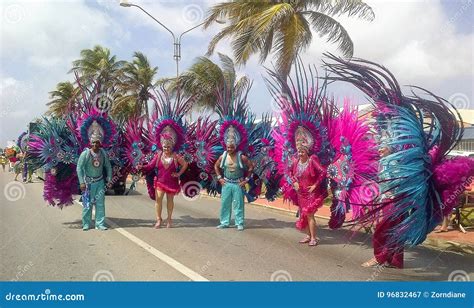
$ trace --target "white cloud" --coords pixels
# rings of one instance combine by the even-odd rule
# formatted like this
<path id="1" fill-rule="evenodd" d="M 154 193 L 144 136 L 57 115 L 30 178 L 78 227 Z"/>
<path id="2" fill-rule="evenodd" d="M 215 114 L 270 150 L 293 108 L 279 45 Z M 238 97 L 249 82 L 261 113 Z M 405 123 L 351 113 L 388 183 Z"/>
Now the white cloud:
<path id="1" fill-rule="evenodd" d="M 171 38 L 164 29 L 138 9 L 119 7 L 119 0 L 99 0 L 95 3 L 88 0 L 72 1 L 44 0 L 39 1 L 1 1 L 1 70 L 0 75 L 2 114 L 9 103 L 11 121 L 2 115 L 2 134 L 7 127 L 19 134 L 28 121 L 45 111 L 49 93 L 59 81 L 73 79 L 67 73 L 73 60 L 79 57 L 80 50 L 99 44 L 109 47 L 113 53 L 130 56 L 133 50 L 140 50 L 149 56 L 151 63 L 160 67 L 159 78 L 173 73 L 172 64 Z M 355 45 L 355 56 L 378 62 L 392 71 L 402 85 L 411 84 L 419 85 L 447 98 L 456 93 L 466 94 L 470 102 L 468 107 L 474 108 L 472 88 L 473 78 L 473 34 L 456 33 L 455 23 L 461 14 L 472 14 L 472 7 L 459 10 L 451 16 L 446 15 L 439 1 L 365 0 L 375 9 L 376 19 L 372 22 L 343 17 L 338 19 L 350 33 Z M 204 19 L 207 8 L 220 0 L 204 1 L 169 1 L 129 0 L 140 5 L 176 33 L 180 33 L 197 24 Z M 270 111 L 270 98 L 261 77 L 265 72 L 257 57 L 252 57 L 246 66 L 238 69 L 239 75 L 245 74 L 256 80 L 250 97 L 251 107 L 257 112 Z M 204 54 L 211 37 L 223 26 L 215 25 L 208 30 L 196 29 L 184 36 L 180 71 L 186 69 L 193 59 Z M 339 55 L 336 45 L 327 43 L 315 33 L 311 47 L 301 55 L 305 63 L 320 65 L 322 52 L 329 51 Z M 354 95 L 354 88 L 343 85 L 334 88 L 336 96 Z M 223 40 L 215 50 L 232 56 L 229 41 Z M 156 32 L 160 35 L 152 38 L 143 35 Z M 271 55 L 265 66 L 271 67 Z M 1 136 L 0 145 L 6 140 Z"/>
<path id="2" fill-rule="evenodd" d="M 110 45 L 106 42 L 122 44 L 130 37 L 129 33 L 104 11 L 93 7 L 85 1 L 24 1 L 2 1 L 0 5 L 2 18 L 1 36 L 1 88 L 0 99 L 2 103 L 1 114 L 2 135 L 0 139 L 0 146 L 13 136 L 2 136 L 6 134 L 17 135 L 24 130 L 28 122 L 42 114 L 46 109 L 45 105 L 49 98 L 48 92 L 54 89 L 57 83 L 66 80 L 71 80 L 74 76 L 66 74 L 70 69 L 72 61 L 78 58 L 81 50 L 99 44 Z"/>
<path id="3" fill-rule="evenodd" d="M 203 22 L 206 16 L 207 8 L 218 2 L 217 0 L 193 1 L 169 1 L 132 0 L 127 2 L 138 5 L 170 30 L 178 37 L 183 32 Z M 137 7 L 123 7 L 119 5 L 120 0 L 98 0 L 99 5 L 107 9 L 111 14 L 118 15 L 122 18 L 121 22 L 123 26 L 129 25 L 146 27 L 155 30 L 169 36 L 169 32 Z M 209 37 L 209 31 L 213 32 L 216 27 L 212 27 L 204 32 L 203 29 L 197 29 L 185 34 L 186 37 Z"/>
<path id="4" fill-rule="evenodd" d="M 355 56 L 376 62 L 385 66 L 396 76 L 401 85 L 417 85 L 433 91 L 438 94 L 447 98 L 454 93 L 461 92 L 473 98 L 472 84 L 474 80 L 473 53 L 474 33 L 466 34 L 457 33 L 452 21 L 453 17 L 445 14 L 440 1 L 407 1 L 365 0 L 375 11 L 375 20 L 371 22 L 344 17 L 338 19 L 350 34 L 355 46 Z M 318 62 L 323 52 L 327 50 L 339 55 L 335 45 L 330 45 L 315 36 L 312 45 L 304 55 L 304 60 L 312 62 Z M 453 83 L 453 79 L 466 81 Z M 469 14 L 469 11 L 459 12 Z M 469 107 L 474 109 L 474 104 Z"/>
<path id="5" fill-rule="evenodd" d="M 5 15 L 12 6 L 23 12 L 15 23 L 4 22 L 1 37 L 3 53 L 3 57 L 18 59 L 22 58 L 26 55 L 33 60 L 36 58 L 53 57 L 63 58 L 78 55 L 78 51 L 94 44 L 99 40 L 105 38 L 108 33 L 116 31 L 115 22 L 102 12 L 88 7 L 85 2 L 34 1 L 19 1 L 14 4 L 2 3 L 2 10 Z M 39 61 L 32 61 L 33 65 Z"/>
<path id="6" fill-rule="evenodd" d="M 448 99 L 454 93 L 465 93 L 474 103 L 472 86 L 474 81 L 473 52 L 474 34 L 457 33 L 453 20 L 456 14 L 469 14 L 469 10 L 462 7 L 454 16 L 446 16 L 440 1 L 414 0 L 397 1 L 391 0 L 365 0 L 374 9 L 376 17 L 372 22 L 342 16 L 336 18 L 348 31 L 354 43 L 355 49 L 354 56 L 372 61 L 384 65 L 396 76 L 401 85 L 415 85 L 424 87 Z M 311 46 L 301 54 L 304 63 L 320 66 L 323 53 L 328 52 L 340 55 L 336 44 L 327 43 L 325 37 L 319 37 L 318 33 L 313 33 L 313 40 Z M 258 55 L 251 57 L 246 66 L 239 70 L 254 79 L 260 81 L 265 72 L 263 66 L 271 68 L 273 59 L 271 54 L 263 65 L 258 62 Z M 362 94 L 352 87 L 344 84 L 337 84 L 330 87 L 336 97 L 348 96 L 356 100 L 362 101 Z M 262 102 L 254 99 L 250 106 L 257 112 L 270 111 L 270 106 L 266 101 Z M 218 46 L 215 50 L 232 55 L 229 41 L 224 40 Z M 253 93 L 264 99 L 265 92 L 263 83 L 254 83 Z M 467 106 L 474 109 L 474 104 Z M 260 89 L 255 89 L 258 84 Z M 324 74 L 321 69 L 319 73 Z"/>

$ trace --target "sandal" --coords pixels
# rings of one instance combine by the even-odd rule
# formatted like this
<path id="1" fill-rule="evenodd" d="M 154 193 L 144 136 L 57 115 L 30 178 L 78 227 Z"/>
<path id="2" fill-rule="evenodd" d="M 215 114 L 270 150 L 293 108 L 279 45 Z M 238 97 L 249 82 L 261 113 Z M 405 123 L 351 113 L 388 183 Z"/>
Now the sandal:
<path id="1" fill-rule="evenodd" d="M 157 219 L 157 221 L 154 226 L 155 229 L 159 229 L 161 226 L 162 219 Z"/>
<path id="2" fill-rule="evenodd" d="M 364 267 L 374 267 L 382 265 L 374 258 L 373 258 L 368 261 L 364 262 L 361 266 Z"/>
<path id="3" fill-rule="evenodd" d="M 306 237 L 299 241 L 299 243 L 303 244 L 311 242 L 310 241 L 310 237 L 308 234 Z"/>
<path id="4" fill-rule="evenodd" d="M 314 238 L 316 239 L 313 239 L 309 241 L 308 246 L 316 246 L 318 245 L 320 240 L 319 238 Z"/>

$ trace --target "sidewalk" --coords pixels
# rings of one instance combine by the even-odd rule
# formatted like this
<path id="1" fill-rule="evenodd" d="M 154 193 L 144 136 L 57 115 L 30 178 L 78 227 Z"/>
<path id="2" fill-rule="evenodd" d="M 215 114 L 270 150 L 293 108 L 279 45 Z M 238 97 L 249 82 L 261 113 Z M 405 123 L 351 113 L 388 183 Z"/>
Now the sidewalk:
<path id="1" fill-rule="evenodd" d="M 450 251 L 465 253 L 470 254 L 474 254 L 474 230 L 468 229 L 466 234 L 465 234 L 458 230 L 452 230 L 442 233 L 430 233 L 425 241 L 422 245 L 425 246 Z M 252 203 L 252 204 L 278 210 L 296 213 L 297 207 L 285 202 L 284 204 L 283 199 L 279 198 L 274 201 L 270 202 L 265 199 L 259 199 Z M 330 207 L 326 204 L 316 212 L 316 217 L 323 219 L 329 220 L 330 214 Z"/>

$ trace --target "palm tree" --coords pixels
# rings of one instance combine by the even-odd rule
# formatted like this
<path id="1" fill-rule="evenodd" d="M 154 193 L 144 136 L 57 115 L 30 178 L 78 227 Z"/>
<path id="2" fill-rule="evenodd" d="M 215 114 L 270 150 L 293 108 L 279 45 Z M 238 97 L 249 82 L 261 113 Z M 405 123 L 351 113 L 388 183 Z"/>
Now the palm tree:
<path id="1" fill-rule="evenodd" d="M 111 109 L 111 115 L 116 122 L 117 123 L 127 123 L 129 120 L 137 117 L 136 114 L 137 111 L 136 100 L 130 100 L 122 99 L 121 96 L 118 96 L 115 101 Z M 119 100 L 121 101 L 118 105 L 117 101 Z"/>
<path id="2" fill-rule="evenodd" d="M 226 55 L 218 53 L 221 64 L 221 66 L 217 65 L 213 61 L 206 57 L 198 57 L 190 68 L 179 76 L 178 81 L 175 79 L 160 80 L 159 83 L 171 82 L 168 88 L 174 92 L 178 92 L 178 86 L 180 84 L 179 91 L 183 91 L 185 95 L 190 96 L 195 95 L 194 108 L 198 108 L 213 110 L 215 106 L 217 91 L 218 87 L 233 87 L 237 93 L 250 84 L 248 77 L 244 76 L 237 79 L 235 69 L 235 65 L 232 59 Z"/>
<path id="3" fill-rule="evenodd" d="M 49 108 L 45 114 L 50 115 L 57 117 L 61 117 L 67 114 L 73 106 L 72 107 L 73 100 L 79 92 L 77 87 L 76 89 L 72 83 L 67 81 L 68 82 L 61 82 L 56 85 L 56 90 L 49 92 L 51 101 L 46 104 Z"/>
<path id="4" fill-rule="evenodd" d="M 115 86 L 113 85 L 118 82 L 120 75 L 120 70 L 126 62 L 124 61 L 117 61 L 115 55 L 111 55 L 110 49 L 97 45 L 92 49 L 85 49 L 80 52 L 81 58 L 77 60 L 73 61 L 73 67 L 69 72 L 79 72 L 81 81 L 87 86 L 94 80 L 100 83 L 102 92 Z"/>
<path id="5" fill-rule="evenodd" d="M 132 115 L 138 117 L 144 114 L 148 116 L 148 101 L 151 97 L 150 91 L 153 87 L 154 83 L 154 78 L 158 71 L 158 67 L 151 67 L 147 58 L 142 52 L 135 52 L 133 56 L 133 61 L 125 63 L 121 70 L 121 81 L 117 84 L 120 94 L 115 101 L 112 111 L 113 114 L 120 113 L 123 108 L 132 112 Z"/>
<path id="6" fill-rule="evenodd" d="M 258 1 L 235 0 L 217 4 L 210 8 L 205 24 L 206 28 L 220 20 L 225 20 L 229 24 L 219 32 L 210 42 L 207 55 L 212 54 L 217 44 L 224 38 L 231 38 L 235 62 L 240 65 L 245 64 L 251 55 L 260 53 L 260 62 L 264 62 L 269 54 L 273 53 L 276 57 L 276 69 L 284 77 L 288 76 L 292 65 L 300 51 L 304 50 L 310 45 L 312 38 L 312 29 L 322 36 L 327 36 L 327 41 L 339 44 L 339 48 L 346 57 L 352 57 L 354 50 L 353 42 L 345 28 L 333 17 L 342 15 L 355 16 L 373 21 L 374 15 L 372 8 L 360 0 L 272 0 Z"/>

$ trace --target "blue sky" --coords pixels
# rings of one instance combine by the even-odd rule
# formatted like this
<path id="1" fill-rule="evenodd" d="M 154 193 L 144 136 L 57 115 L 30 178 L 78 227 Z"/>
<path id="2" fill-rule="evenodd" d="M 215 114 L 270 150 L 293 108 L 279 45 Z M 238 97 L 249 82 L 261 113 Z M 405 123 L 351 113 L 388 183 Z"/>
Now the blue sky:
<path id="1" fill-rule="evenodd" d="M 73 60 L 79 57 L 80 50 L 99 44 L 109 48 L 119 59 L 130 60 L 134 51 L 140 51 L 147 55 L 153 65 L 159 67 L 157 78 L 173 76 L 175 72 L 171 35 L 137 8 L 122 8 L 116 0 L 85 0 L 69 1 L 49 0 L 31 1 L 2 1 L 0 5 L 2 13 L 0 68 L 0 116 L 1 126 L 0 145 L 4 146 L 7 140 L 15 139 L 25 128 L 30 120 L 41 115 L 45 111 L 49 93 L 59 81 L 72 80 L 72 75 L 67 73 Z M 376 20 L 370 22 L 343 17 L 337 18 L 348 30 L 355 43 L 355 56 L 379 62 L 387 67 L 395 74 L 402 85 L 412 84 L 424 87 L 452 101 L 458 108 L 474 109 L 473 96 L 473 2 L 469 0 L 368 0 L 376 15 Z M 208 7 L 219 1 L 134 1 L 174 31 L 180 33 L 202 21 Z M 267 63 L 261 64 L 253 57 L 245 67 L 239 68 L 239 74 L 245 74 L 254 80 L 249 102 L 252 110 L 259 114 L 272 111 L 272 103 L 263 81 L 264 65 L 271 67 L 271 56 Z M 208 43 L 220 26 L 205 30 L 197 29 L 183 37 L 181 72 L 190 66 L 195 58 L 206 53 Z M 314 35 L 312 46 L 301 55 L 305 63 L 320 65 L 322 52 L 328 51 L 339 54 L 335 46 L 325 42 L 324 38 Z M 329 88 L 338 99 L 348 96 L 356 103 L 365 103 L 363 96 L 348 85 L 337 84 Z M 216 50 L 232 56 L 229 42 L 224 40 Z"/>

